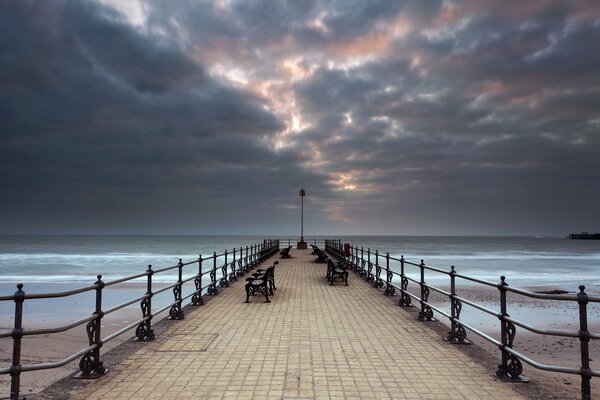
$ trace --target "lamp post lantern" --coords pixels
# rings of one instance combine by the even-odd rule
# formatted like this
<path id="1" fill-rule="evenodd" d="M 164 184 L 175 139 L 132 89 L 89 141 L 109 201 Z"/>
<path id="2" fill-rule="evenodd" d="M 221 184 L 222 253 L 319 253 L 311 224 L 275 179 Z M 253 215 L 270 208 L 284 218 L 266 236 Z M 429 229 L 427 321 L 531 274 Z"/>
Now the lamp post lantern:
<path id="1" fill-rule="evenodd" d="M 305 197 L 306 193 L 304 189 L 305 188 L 301 188 L 299 192 L 299 196 L 301 197 L 301 238 L 300 242 L 297 243 L 297 249 L 307 249 L 307 244 L 304 240 L 303 233 L 303 198 Z"/>

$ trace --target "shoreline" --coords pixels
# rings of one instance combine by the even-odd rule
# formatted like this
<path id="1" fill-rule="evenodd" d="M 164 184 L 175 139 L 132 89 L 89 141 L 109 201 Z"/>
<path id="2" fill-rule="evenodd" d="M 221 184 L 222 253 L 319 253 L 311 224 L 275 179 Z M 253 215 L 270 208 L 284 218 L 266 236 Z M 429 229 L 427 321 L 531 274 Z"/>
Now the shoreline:
<path id="1" fill-rule="evenodd" d="M 537 361 L 547 364 L 556 364 L 577 367 L 580 362 L 579 339 L 537 335 L 518 327 L 514 348 Z M 578 319 L 577 308 L 569 310 L 564 303 L 519 297 L 509 300 L 510 315 L 542 329 L 558 329 L 577 331 L 579 327 L 574 324 Z M 22 361 L 23 365 L 64 359 L 88 344 L 84 325 L 59 334 L 44 335 L 35 338 L 27 337 L 23 340 Z M 53 383 L 78 371 L 78 359 L 64 367 L 21 374 L 21 394 L 31 395 L 42 391 Z M 572 396 L 574 388 L 579 388 L 580 379 L 578 375 L 559 374 L 538 370 L 523 363 L 524 375 L 531 377 L 537 382 L 550 385 L 554 393 Z M 103 319 L 102 332 L 103 338 L 142 317 L 137 303 L 121 310 L 113 315 L 109 314 Z M 459 289 L 463 297 L 496 310 L 497 292 L 495 288 L 485 288 L 464 286 Z M 494 338 L 499 339 L 499 321 L 495 318 L 482 319 L 475 314 L 469 315 L 466 304 L 461 315 L 461 319 L 480 327 Z M 492 372 L 500 361 L 500 350 L 495 346 L 471 332 L 467 332 L 467 339 L 475 345 L 458 347 L 478 347 L 493 355 L 495 363 L 484 366 Z M 114 291 L 131 299 L 144 293 L 146 284 L 128 283 Z M 0 340 L 0 362 L 3 368 L 11 365 L 12 339 L 6 338 Z M 103 346 L 103 354 L 131 339 L 136 331 L 133 329 Z M 590 331 L 600 332 L 600 311 L 597 307 L 589 313 Z M 592 341 L 590 345 L 591 369 L 600 369 L 600 355 L 596 356 L 600 347 Z M 9 396 L 10 384 L 10 376 L 3 374 L 0 378 L 0 397 Z M 442 309 L 447 311 L 450 305 L 433 292 L 430 299 L 432 305 L 448 305 Z M 155 320 L 154 327 L 165 323 L 166 311 Z M 600 382 L 592 379 L 593 392 L 600 393 Z M 439 321 L 447 327 L 439 325 L 440 329 L 448 329 L 449 321 L 442 316 Z M 546 326 L 536 325 L 535 320 L 547 322 Z M 52 325 L 58 325 L 63 322 L 52 320 Z M 418 313 L 418 304 L 410 310 Z M 172 301 L 172 295 L 166 295 L 167 301 Z M 397 302 L 399 295 L 392 297 Z M 25 328 L 34 328 L 30 324 Z"/>

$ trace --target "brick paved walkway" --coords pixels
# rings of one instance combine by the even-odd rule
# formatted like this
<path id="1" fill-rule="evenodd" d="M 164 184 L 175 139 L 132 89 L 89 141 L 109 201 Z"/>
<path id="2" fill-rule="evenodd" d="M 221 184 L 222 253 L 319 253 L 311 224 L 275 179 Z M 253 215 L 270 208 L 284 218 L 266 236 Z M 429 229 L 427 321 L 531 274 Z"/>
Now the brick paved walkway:
<path id="1" fill-rule="evenodd" d="M 252 304 L 245 304 L 244 281 L 236 282 L 207 304 L 186 315 L 186 320 L 177 322 L 155 341 L 141 345 L 140 349 L 112 368 L 109 373 L 76 394 L 75 399 L 137 399 L 156 398 L 173 399 L 444 399 L 518 399 L 523 398 L 507 385 L 494 379 L 487 370 L 476 364 L 453 346 L 443 342 L 439 334 L 430 329 L 351 272 L 348 288 L 339 283 L 332 287 L 324 281 L 325 265 L 314 263 L 309 251 L 292 251 L 293 259 L 281 260 L 276 270 L 277 290 L 270 304 L 265 304 L 259 295 L 251 299 Z"/>

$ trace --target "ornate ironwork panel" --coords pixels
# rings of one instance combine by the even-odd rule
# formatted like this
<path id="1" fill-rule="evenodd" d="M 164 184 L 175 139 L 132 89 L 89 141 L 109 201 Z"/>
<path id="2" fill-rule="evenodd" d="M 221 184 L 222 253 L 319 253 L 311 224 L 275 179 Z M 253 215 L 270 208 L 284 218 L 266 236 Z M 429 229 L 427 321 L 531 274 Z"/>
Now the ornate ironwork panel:
<path id="1" fill-rule="evenodd" d="M 181 307 L 181 285 L 178 285 L 173 288 L 173 292 L 175 300 L 177 303 L 170 307 L 169 314 L 170 319 L 175 320 L 181 320 L 185 318 L 184 312 L 183 311 Z"/>
<path id="2" fill-rule="evenodd" d="M 227 270 L 228 264 L 226 263 L 221 267 L 222 277 L 219 284 L 222 287 L 228 287 L 229 285 L 228 278 L 228 274 Z"/>
<path id="3" fill-rule="evenodd" d="M 381 266 L 378 264 L 376 264 L 375 267 L 376 271 L 375 282 L 375 287 L 379 287 L 377 288 L 383 287 L 383 282 L 381 278 L 381 274 L 382 270 Z"/>
<path id="4" fill-rule="evenodd" d="M 237 272 L 237 276 L 240 277 L 244 275 L 244 271 L 242 266 L 243 264 L 243 259 L 241 258 L 237 261 L 238 265 Z"/>
<path id="5" fill-rule="evenodd" d="M 429 321 L 431 321 L 433 317 L 433 311 L 428 305 L 421 303 L 422 309 L 419 313 L 418 317 L 416 317 L 420 320 Z M 430 292 L 430 289 L 426 286 L 422 286 L 422 301 L 427 303 Z"/>
<path id="6" fill-rule="evenodd" d="M 412 299 L 406 292 L 408 285 L 409 280 L 405 277 L 401 277 L 401 286 L 402 290 L 401 292 L 401 296 L 398 302 L 398 305 L 406 307 L 410 306 L 411 304 Z"/>
<path id="7" fill-rule="evenodd" d="M 392 285 L 393 273 L 390 269 L 386 269 L 386 289 L 384 294 L 387 296 L 393 296 L 395 293 L 395 289 Z"/>
<path id="8" fill-rule="evenodd" d="M 452 320 L 451 325 L 451 330 L 448 334 L 447 340 L 452 342 L 456 342 L 460 343 L 464 342 L 467 336 L 467 333 L 465 328 Z M 462 308 L 462 303 L 458 300 L 452 298 L 452 314 L 456 319 L 460 319 L 460 315 Z"/>
<path id="9" fill-rule="evenodd" d="M 135 333 L 138 340 L 143 341 L 150 341 L 154 339 L 155 335 L 151 327 L 151 321 L 152 317 L 150 313 L 151 298 L 146 298 L 141 301 L 140 305 L 142 312 L 143 318 L 149 317 L 149 319 L 140 323 L 136 329 Z"/>
<path id="10" fill-rule="evenodd" d="M 79 366 L 80 370 L 83 375 L 89 375 L 94 372 L 102 375 L 105 371 L 103 364 L 100 360 L 100 349 L 99 347 L 85 354 L 80 361 Z M 89 344 L 91 347 L 95 342 L 95 338 L 99 322 L 100 324 L 100 318 L 96 318 L 86 324 L 86 332 L 88 336 Z M 102 343 L 98 343 L 100 347 Z"/>
<path id="11" fill-rule="evenodd" d="M 216 268 L 213 268 L 210 272 L 209 274 L 211 282 L 211 283 L 207 290 L 207 294 L 212 296 L 218 294 L 218 292 L 216 280 Z"/>
<path id="12" fill-rule="evenodd" d="M 194 279 L 194 283 L 196 291 L 192 296 L 191 301 L 192 305 L 198 306 L 201 305 L 205 305 L 204 300 L 201 294 L 201 276 L 199 275 Z"/>

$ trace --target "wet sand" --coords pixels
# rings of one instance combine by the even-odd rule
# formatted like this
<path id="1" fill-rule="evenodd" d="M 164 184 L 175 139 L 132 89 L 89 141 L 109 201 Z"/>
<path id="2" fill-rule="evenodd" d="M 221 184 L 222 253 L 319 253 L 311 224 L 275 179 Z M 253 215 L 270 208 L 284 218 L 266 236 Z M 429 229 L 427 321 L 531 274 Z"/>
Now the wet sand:
<path id="1" fill-rule="evenodd" d="M 545 329 L 560 329 L 578 331 L 578 317 L 576 305 L 559 302 L 551 302 L 511 295 L 509 299 L 509 314 L 530 324 Z M 539 362 L 550 364 L 578 367 L 581 359 L 578 339 L 537 335 L 518 328 L 514 348 Z M 23 340 L 22 365 L 65 359 L 64 358 L 88 345 L 84 326 L 66 332 L 42 336 L 34 338 L 28 337 Z M 575 398 L 579 396 L 580 377 L 576 375 L 559 374 L 538 370 L 524 363 L 524 375 L 547 387 L 560 398 Z M 21 374 L 21 394 L 25 396 L 39 392 L 57 380 L 76 373 L 78 369 L 78 359 L 64 367 Z M 141 317 L 139 306 L 134 305 L 105 317 L 102 328 L 104 337 Z M 499 329 L 498 318 L 488 317 L 479 312 L 474 312 L 465 304 L 460 319 L 464 320 L 494 337 L 499 339 Z M 497 292 L 494 288 L 462 287 L 459 291 L 460 296 L 482 304 L 492 309 L 499 309 Z M 468 333 L 468 338 L 473 344 L 486 350 L 495 356 L 496 364 L 486 365 L 490 373 L 494 371 L 500 360 L 500 352 L 497 347 L 489 343 L 473 333 Z M 10 366 L 12 351 L 12 339 L 0 339 L 0 366 L 5 367 Z M 129 284 L 118 289 L 119 298 L 134 298 L 144 293 L 144 285 Z M 592 305 L 589 311 L 590 330 L 600 333 L 600 307 Z M 590 344 L 590 355 L 592 368 L 600 371 L 600 345 L 592 340 Z M 103 346 L 103 353 L 132 338 L 135 330 L 131 330 Z M 0 378 L 0 397 L 8 396 L 10 389 L 10 376 L 3 374 Z M 448 311 L 448 304 L 441 295 L 432 293 L 430 301 Z M 592 378 L 592 393 L 600 393 L 600 380 Z M 26 328 L 40 327 L 49 323 L 46 317 L 46 321 L 32 321 Z M 59 325 L 65 321 L 53 321 L 51 326 Z M 4 330 L 10 326 L 5 323 L 0 327 Z M 163 313 L 156 320 L 164 318 L 167 313 Z M 416 292 L 413 286 L 410 291 Z M 171 298 L 167 296 L 164 302 Z"/>

